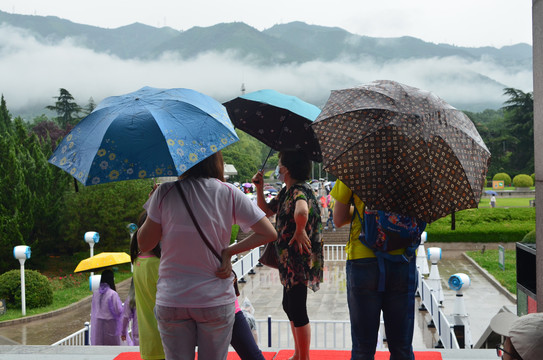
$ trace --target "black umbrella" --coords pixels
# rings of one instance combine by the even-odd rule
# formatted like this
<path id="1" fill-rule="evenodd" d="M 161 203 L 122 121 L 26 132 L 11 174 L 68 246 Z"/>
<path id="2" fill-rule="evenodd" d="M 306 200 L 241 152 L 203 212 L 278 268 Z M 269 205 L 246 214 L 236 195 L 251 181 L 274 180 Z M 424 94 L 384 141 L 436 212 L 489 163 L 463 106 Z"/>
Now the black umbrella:
<path id="1" fill-rule="evenodd" d="M 319 108 L 296 97 L 280 93 L 274 90 L 265 89 L 243 95 L 227 102 L 223 103 L 227 110 L 230 118 L 235 126 L 266 144 L 275 151 L 299 149 L 305 152 L 312 161 L 322 162 L 322 157 L 320 147 L 311 125 L 320 112 Z"/>

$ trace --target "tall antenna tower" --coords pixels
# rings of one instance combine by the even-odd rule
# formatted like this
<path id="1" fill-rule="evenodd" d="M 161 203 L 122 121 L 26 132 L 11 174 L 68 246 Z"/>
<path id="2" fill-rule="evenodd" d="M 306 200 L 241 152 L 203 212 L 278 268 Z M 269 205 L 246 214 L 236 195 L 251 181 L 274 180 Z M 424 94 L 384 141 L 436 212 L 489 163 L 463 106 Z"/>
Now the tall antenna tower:
<path id="1" fill-rule="evenodd" d="M 245 87 L 244 83 L 241 84 L 241 88 L 240 91 L 241 89 L 241 94 L 244 95 L 245 93 L 246 88 Z"/>

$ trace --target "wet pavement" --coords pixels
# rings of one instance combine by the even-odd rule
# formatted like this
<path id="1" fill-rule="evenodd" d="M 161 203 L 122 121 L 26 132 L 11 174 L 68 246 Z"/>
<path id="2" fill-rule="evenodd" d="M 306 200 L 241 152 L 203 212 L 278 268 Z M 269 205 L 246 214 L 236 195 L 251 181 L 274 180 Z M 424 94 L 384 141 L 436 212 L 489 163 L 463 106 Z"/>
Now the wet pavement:
<path id="1" fill-rule="evenodd" d="M 470 318 L 470 327 L 474 345 L 486 330 L 491 319 L 503 306 L 516 307 L 514 303 L 487 280 L 476 267 L 462 255 L 463 251 L 454 249 L 444 250 L 442 259 L 438 264 L 444 298 L 442 311 L 448 315 L 453 313 L 456 296 L 456 292 L 449 290 L 447 283 L 450 276 L 460 272 L 467 274 L 471 281 L 471 287 L 462 293 L 466 311 Z M 324 280 L 319 291 L 315 292 L 309 291 L 307 300 L 308 312 L 310 320 L 349 320 L 346 293 L 345 262 L 325 262 Z M 241 288 L 240 303 L 247 297 L 255 309 L 255 319 L 264 319 L 271 315 L 273 319 L 287 319 L 281 305 L 282 297 L 282 288 L 279 281 L 277 270 L 264 267 L 256 269 L 256 274 L 247 276 L 248 282 Z M 413 343 L 414 349 L 432 349 L 439 339 L 435 329 L 427 328 L 431 318 L 427 312 L 418 310 L 421 301 L 417 297 L 416 306 L 416 322 Z M 487 244 L 487 250 L 493 245 Z"/>

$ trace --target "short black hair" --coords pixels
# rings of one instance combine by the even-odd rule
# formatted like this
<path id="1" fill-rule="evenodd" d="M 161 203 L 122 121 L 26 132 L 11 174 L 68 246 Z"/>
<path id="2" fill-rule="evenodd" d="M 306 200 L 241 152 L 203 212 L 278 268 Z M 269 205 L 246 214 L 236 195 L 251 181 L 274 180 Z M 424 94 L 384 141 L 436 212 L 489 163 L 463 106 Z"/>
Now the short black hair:
<path id="1" fill-rule="evenodd" d="M 279 152 L 279 157 L 281 164 L 287 168 L 289 172 L 291 177 L 296 180 L 302 181 L 310 179 L 311 167 L 312 163 L 308 157 L 303 151 L 299 150 L 283 150 Z"/>

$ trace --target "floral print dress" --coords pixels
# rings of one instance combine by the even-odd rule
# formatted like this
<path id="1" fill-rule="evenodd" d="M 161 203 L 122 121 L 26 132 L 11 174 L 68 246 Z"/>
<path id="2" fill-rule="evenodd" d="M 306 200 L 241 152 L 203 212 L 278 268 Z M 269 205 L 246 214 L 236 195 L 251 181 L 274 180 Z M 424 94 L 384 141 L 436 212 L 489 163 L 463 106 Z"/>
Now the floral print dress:
<path id="1" fill-rule="evenodd" d="M 277 196 L 269 202 L 270 209 L 276 213 L 276 229 L 278 233 L 278 238 L 275 244 L 279 258 L 279 264 L 278 268 L 282 285 L 288 289 L 295 285 L 302 283 L 314 291 L 318 290 L 323 278 L 323 252 L 321 215 L 319 202 L 315 197 L 310 186 L 305 183 L 299 183 L 291 186 L 288 190 L 284 187 Z M 309 210 L 308 219 L 305 229 L 308 236 L 311 241 L 311 254 L 305 253 L 301 254 L 296 246 L 288 246 L 296 230 L 296 224 L 294 220 L 294 212 L 297 201 L 307 201 Z"/>

